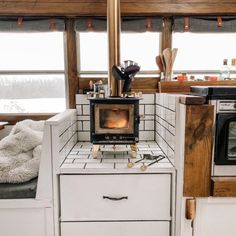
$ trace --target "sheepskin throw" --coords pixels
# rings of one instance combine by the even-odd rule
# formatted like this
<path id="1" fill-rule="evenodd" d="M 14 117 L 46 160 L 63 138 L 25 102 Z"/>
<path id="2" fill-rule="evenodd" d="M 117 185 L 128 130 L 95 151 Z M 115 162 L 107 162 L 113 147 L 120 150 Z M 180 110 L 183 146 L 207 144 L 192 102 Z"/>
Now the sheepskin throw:
<path id="1" fill-rule="evenodd" d="M 0 183 L 19 183 L 28 181 L 38 176 L 42 144 L 43 132 L 44 125 L 45 121 L 23 120 L 25 121 L 18 122 L 12 129 L 9 135 L 4 138 L 0 141 Z"/>

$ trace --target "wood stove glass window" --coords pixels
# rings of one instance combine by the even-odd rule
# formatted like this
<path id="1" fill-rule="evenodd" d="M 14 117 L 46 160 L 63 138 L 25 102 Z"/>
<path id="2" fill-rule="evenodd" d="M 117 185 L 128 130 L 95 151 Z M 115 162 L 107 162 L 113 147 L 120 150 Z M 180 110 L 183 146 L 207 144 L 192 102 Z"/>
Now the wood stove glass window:
<path id="1" fill-rule="evenodd" d="M 134 127 L 134 105 L 132 104 L 96 104 L 95 109 L 95 132 L 98 133 L 133 133 Z"/>
<path id="2" fill-rule="evenodd" d="M 236 159 L 236 121 L 232 121 L 229 123 L 229 127 L 228 134 L 229 134 L 228 139 L 228 149 L 227 147 L 228 156 L 231 160 L 232 157 L 232 159 Z"/>

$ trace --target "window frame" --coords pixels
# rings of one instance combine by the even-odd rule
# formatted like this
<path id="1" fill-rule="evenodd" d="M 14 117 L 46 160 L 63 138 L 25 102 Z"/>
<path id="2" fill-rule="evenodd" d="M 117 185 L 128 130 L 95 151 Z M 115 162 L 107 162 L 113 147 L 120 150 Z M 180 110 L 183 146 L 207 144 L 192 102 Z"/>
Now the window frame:
<path id="1" fill-rule="evenodd" d="M 50 70 L 0 70 L 0 75 L 51 75 L 49 74 L 63 75 L 65 79 L 65 109 L 67 109 L 68 103 L 67 99 L 68 95 L 67 94 L 67 87 L 68 81 L 67 83 L 68 78 L 67 71 L 67 59 L 66 61 L 67 56 L 67 52 L 66 48 L 67 46 L 65 38 L 66 32 L 60 32 L 64 35 L 62 35 L 63 41 L 64 66 L 64 70 L 54 70 L 56 69 Z M 31 119 L 38 120 L 45 119 L 45 120 L 51 117 L 56 114 L 58 113 L 54 112 L 49 112 L 51 113 L 45 112 L 28 112 L 20 113 L 22 112 L 16 113 L 9 113 L 5 112 L 7 113 L 0 113 L 0 121 L 6 121 L 10 123 L 8 124 L 14 124 L 19 121 L 26 119 Z M 3 32 L 6 33 L 8 32 Z M 31 33 L 30 31 L 29 34 Z"/>

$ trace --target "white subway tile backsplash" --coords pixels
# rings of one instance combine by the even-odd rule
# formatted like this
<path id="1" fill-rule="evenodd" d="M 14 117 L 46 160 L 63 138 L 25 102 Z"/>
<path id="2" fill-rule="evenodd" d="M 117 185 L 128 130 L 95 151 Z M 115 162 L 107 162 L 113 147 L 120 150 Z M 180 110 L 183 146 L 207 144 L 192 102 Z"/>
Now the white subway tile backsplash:
<path id="1" fill-rule="evenodd" d="M 90 121 L 83 121 L 83 130 L 86 131 L 90 131 Z"/>
<path id="2" fill-rule="evenodd" d="M 90 116 L 77 116 L 77 118 L 79 121 L 88 120 L 86 121 L 90 120 Z"/>
<path id="3" fill-rule="evenodd" d="M 145 124 L 144 129 L 147 130 L 154 130 L 154 120 L 152 121 L 145 121 Z"/>
<path id="4" fill-rule="evenodd" d="M 87 95 L 83 94 L 76 94 L 76 104 L 89 104 L 89 100 L 87 99 Z"/>
<path id="5" fill-rule="evenodd" d="M 145 115 L 154 115 L 155 113 L 155 106 L 153 105 L 145 105 Z"/>
<path id="6" fill-rule="evenodd" d="M 90 106 L 88 105 L 83 105 L 83 115 L 90 115 Z"/>
<path id="7" fill-rule="evenodd" d="M 82 125 L 82 121 L 78 121 L 77 123 L 78 131 L 82 131 L 83 129 Z"/>
<path id="8" fill-rule="evenodd" d="M 78 115 L 82 115 L 82 105 L 76 105 L 77 113 Z"/>
<path id="9" fill-rule="evenodd" d="M 90 132 L 86 132 L 80 131 L 82 132 L 78 132 L 78 141 L 90 141 Z"/>
<path id="10" fill-rule="evenodd" d="M 140 131 L 139 134 L 139 140 L 142 141 L 149 141 L 154 140 L 154 131 Z"/>
<path id="11" fill-rule="evenodd" d="M 142 95 L 143 99 L 140 100 L 140 104 L 154 104 L 155 98 L 155 94 L 144 94 Z"/>
<path id="12" fill-rule="evenodd" d="M 140 115 L 144 115 L 144 105 L 139 105 L 139 113 Z"/>
<path id="13" fill-rule="evenodd" d="M 144 121 L 141 120 L 139 126 L 139 130 L 144 130 Z"/>
<path id="14" fill-rule="evenodd" d="M 144 118 L 144 120 L 154 120 L 154 115 L 145 115 Z"/>

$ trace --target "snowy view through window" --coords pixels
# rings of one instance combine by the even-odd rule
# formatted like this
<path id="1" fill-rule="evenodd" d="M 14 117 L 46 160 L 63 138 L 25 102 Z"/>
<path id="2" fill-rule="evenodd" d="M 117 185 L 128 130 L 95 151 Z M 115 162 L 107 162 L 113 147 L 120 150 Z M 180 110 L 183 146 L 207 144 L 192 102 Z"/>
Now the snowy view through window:
<path id="1" fill-rule="evenodd" d="M 0 113 L 44 113 L 59 112 L 64 110 L 66 106 L 65 99 L 64 45 L 63 38 L 63 33 L 53 32 L 48 33 L 0 33 L 0 49 L 1 53 L 0 60 Z"/>

